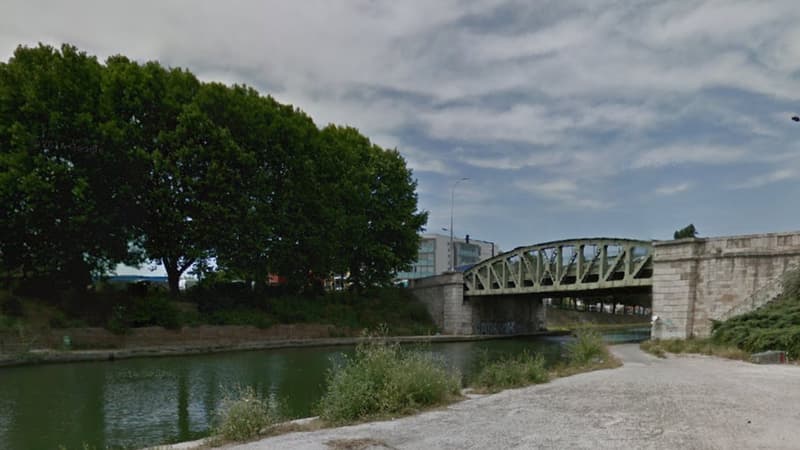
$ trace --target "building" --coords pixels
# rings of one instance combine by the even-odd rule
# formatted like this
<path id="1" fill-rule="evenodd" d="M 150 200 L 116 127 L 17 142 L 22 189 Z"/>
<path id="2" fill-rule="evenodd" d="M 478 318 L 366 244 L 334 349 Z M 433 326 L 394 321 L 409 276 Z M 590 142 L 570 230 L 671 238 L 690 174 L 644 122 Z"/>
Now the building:
<path id="1" fill-rule="evenodd" d="M 441 274 L 450 270 L 451 259 L 455 253 L 455 271 L 464 270 L 481 261 L 501 252 L 493 242 L 466 238 L 454 238 L 452 250 L 450 246 L 450 235 L 432 234 L 422 234 L 417 259 L 413 264 L 410 271 L 398 273 L 396 279 L 404 280 L 427 277 Z"/>

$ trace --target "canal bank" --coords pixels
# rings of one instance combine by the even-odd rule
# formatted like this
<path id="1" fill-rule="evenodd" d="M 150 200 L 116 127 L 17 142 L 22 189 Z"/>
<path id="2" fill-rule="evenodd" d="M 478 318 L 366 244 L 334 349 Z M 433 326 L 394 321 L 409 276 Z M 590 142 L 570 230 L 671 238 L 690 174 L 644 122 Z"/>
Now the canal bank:
<path id="1" fill-rule="evenodd" d="M 352 346 L 371 338 L 357 337 L 344 337 L 342 338 L 313 338 L 277 339 L 217 344 L 171 344 L 167 343 L 163 345 L 114 349 L 63 350 L 55 349 L 35 349 L 13 354 L 0 354 L 0 368 L 16 366 L 38 364 L 110 361 L 138 358 L 184 356 L 199 355 L 226 352 L 255 351 L 259 350 L 318 347 Z M 558 330 L 516 335 L 441 335 L 419 336 L 391 336 L 384 338 L 393 342 L 406 343 L 438 343 L 467 342 L 542 336 L 561 336 L 569 334 L 569 330 Z"/>
<path id="2" fill-rule="evenodd" d="M 26 448 L 82 448 L 85 443 L 91 448 L 139 448 L 171 442 L 189 441 L 206 436 L 226 398 L 235 398 L 239 387 L 253 388 L 260 398 L 282 405 L 287 418 L 315 416 L 314 407 L 325 392 L 329 370 L 354 354 L 352 344 L 327 347 L 299 347 L 179 356 L 146 357 L 123 360 L 5 367 L 0 372 L 0 450 Z M 438 359 L 448 368 L 461 374 L 463 385 L 468 385 L 471 378 L 486 362 L 525 353 L 542 354 L 549 368 L 563 360 L 569 336 L 537 336 L 484 340 L 469 340 L 462 338 L 456 342 L 408 343 Z M 620 333 L 615 339 L 626 337 Z"/>
<path id="3" fill-rule="evenodd" d="M 624 363 L 621 368 L 584 373 L 554 380 L 550 383 L 476 397 L 435 410 L 404 418 L 308 432 L 292 433 L 243 444 L 234 444 L 222 447 L 228 450 L 292 449 L 327 450 L 334 448 L 408 449 L 454 448 L 465 449 L 501 448 L 596 449 L 640 448 L 663 449 L 687 448 L 700 449 L 760 448 L 796 449 L 800 417 L 796 413 L 796 406 L 800 401 L 800 366 L 765 366 L 701 356 L 685 356 L 660 359 L 644 353 L 634 344 L 611 346 L 612 352 Z"/>

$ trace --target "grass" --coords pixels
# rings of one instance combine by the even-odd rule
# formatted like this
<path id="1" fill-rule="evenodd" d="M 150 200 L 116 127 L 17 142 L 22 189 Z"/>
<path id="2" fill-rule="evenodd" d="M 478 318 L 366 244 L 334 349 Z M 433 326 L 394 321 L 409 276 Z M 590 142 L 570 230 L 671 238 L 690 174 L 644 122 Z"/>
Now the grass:
<path id="1" fill-rule="evenodd" d="M 680 354 L 700 354 L 731 359 L 745 360 L 749 360 L 749 353 L 734 346 L 717 343 L 710 339 L 691 338 L 684 340 L 679 339 L 659 340 L 650 340 L 640 343 L 640 348 L 645 351 L 661 358 L 665 358 L 667 353 Z"/>
<path id="2" fill-rule="evenodd" d="M 428 352 L 417 349 L 403 349 L 396 343 L 391 343 L 381 337 L 374 336 L 357 347 L 354 356 L 332 370 L 329 375 L 327 390 L 318 406 L 320 419 L 335 425 L 373 418 L 412 413 L 423 408 L 447 403 L 460 396 L 460 376 L 448 370 Z"/>
<path id="3" fill-rule="evenodd" d="M 247 387 L 238 389 L 234 396 L 223 399 L 218 416 L 217 424 L 212 431 L 215 435 L 227 441 L 242 441 L 251 439 L 260 435 L 270 427 L 279 423 L 283 419 L 277 407 L 265 399 L 259 397 L 253 388 Z"/>
<path id="4" fill-rule="evenodd" d="M 600 362 L 608 356 L 607 348 L 604 343 L 601 336 L 597 331 L 589 329 L 581 329 L 575 332 L 575 339 L 567 344 L 567 351 L 570 364 L 577 366 L 581 366 L 586 365 L 592 362 Z"/>
<path id="5" fill-rule="evenodd" d="M 550 378 L 545 365 L 545 360 L 541 354 L 532 355 L 526 351 L 521 354 L 492 362 L 486 362 L 473 381 L 472 386 L 478 392 L 496 392 L 500 390 L 548 382 Z"/>

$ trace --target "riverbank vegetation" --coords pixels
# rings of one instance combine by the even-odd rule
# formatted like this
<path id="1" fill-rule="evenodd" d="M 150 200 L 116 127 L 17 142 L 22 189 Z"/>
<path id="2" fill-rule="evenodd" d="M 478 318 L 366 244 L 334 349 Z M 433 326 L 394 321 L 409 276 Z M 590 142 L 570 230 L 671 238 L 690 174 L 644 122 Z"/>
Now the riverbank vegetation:
<path id="1" fill-rule="evenodd" d="M 318 411 L 321 419 L 331 424 L 336 425 L 377 417 L 406 414 L 424 408 L 446 403 L 460 397 L 460 375 L 445 367 L 428 352 L 402 348 L 399 344 L 387 342 L 383 336 L 376 336 L 357 347 L 355 355 L 334 368 L 330 373 L 327 390 L 319 404 Z"/>
<path id="2" fill-rule="evenodd" d="M 403 288 L 383 287 L 366 289 L 360 292 L 342 291 L 315 296 L 297 295 L 267 295 L 237 286 L 233 289 L 229 288 L 191 288 L 177 301 L 163 291 L 151 292 L 141 296 L 115 290 L 88 292 L 78 296 L 69 293 L 48 299 L 23 298 L 0 290 L 0 339 L 7 347 L 15 342 L 25 348 L 37 345 L 36 337 L 56 333 L 61 329 L 103 327 L 118 335 L 129 335 L 136 327 L 159 326 L 169 329 L 207 325 L 249 325 L 264 329 L 285 324 L 330 325 L 328 337 L 358 336 L 362 329 L 374 329 L 383 324 L 391 328 L 396 335 L 428 335 L 436 333 L 436 328 L 425 306 Z M 73 335 L 71 349 L 112 348 L 112 343 L 103 344 L 99 342 L 86 343 Z"/>
<path id="3" fill-rule="evenodd" d="M 640 348 L 645 351 L 661 358 L 665 357 L 667 353 L 680 354 L 700 354 L 731 359 L 745 360 L 749 360 L 749 353 L 732 345 L 718 343 L 710 339 L 693 338 L 685 340 L 678 339 L 658 340 L 650 340 L 640 343 Z"/>
<path id="4" fill-rule="evenodd" d="M 217 422 L 211 433 L 226 441 L 243 441 L 259 435 L 267 429 L 281 422 L 283 418 L 277 405 L 258 396 L 252 387 L 245 387 L 223 399 L 218 415 Z"/>
<path id="5" fill-rule="evenodd" d="M 506 357 L 497 361 L 485 362 L 483 366 L 471 384 L 475 392 L 488 393 L 496 392 L 505 389 L 548 382 L 550 378 L 544 358 L 541 354 L 532 355 L 526 351 L 518 355 Z"/>
<path id="6" fill-rule="evenodd" d="M 212 278 L 218 273 L 253 287 L 256 292 L 268 291 L 269 274 L 280 276 L 281 288 L 286 295 L 322 295 L 322 285 L 334 274 L 346 274 L 348 288 L 358 290 L 389 284 L 394 272 L 406 269 L 416 256 L 420 232 L 428 214 L 417 210 L 416 182 L 399 151 L 376 145 L 354 128 L 332 125 L 320 129 L 305 112 L 244 86 L 202 82 L 188 70 L 164 67 L 155 61 L 138 62 L 117 54 L 102 62 L 66 44 L 59 49 L 43 45 L 34 47 L 19 46 L 7 62 L 0 62 L 0 206 L 0 269 L 5 287 L 25 298 L 72 292 L 78 300 L 119 264 L 159 263 L 166 271 L 170 295 L 178 297 L 181 276 L 191 272 L 201 278 Z"/>

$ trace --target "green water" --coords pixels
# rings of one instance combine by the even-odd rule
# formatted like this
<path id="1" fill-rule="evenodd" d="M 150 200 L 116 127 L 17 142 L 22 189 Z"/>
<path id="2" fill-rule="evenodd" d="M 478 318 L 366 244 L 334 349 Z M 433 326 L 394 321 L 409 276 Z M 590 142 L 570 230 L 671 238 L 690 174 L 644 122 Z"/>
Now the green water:
<path id="1" fill-rule="evenodd" d="M 0 449 L 18 450 L 35 449 L 79 448 L 85 443 L 97 448 L 132 448 L 193 439 L 206 435 L 224 395 L 239 386 L 252 386 L 263 396 L 283 401 L 291 417 L 305 417 L 313 414 L 313 405 L 322 396 L 327 370 L 346 353 L 352 353 L 353 347 L 325 347 L 227 353 L 196 356 L 137 359 L 107 362 L 30 366 L 0 369 Z M 434 344 L 422 347 L 443 359 L 447 366 L 459 370 L 467 380 L 487 352 L 490 359 L 527 350 L 533 353 L 542 353 L 551 365 L 561 357 L 565 337 L 548 337 Z M 610 341 L 630 339 L 630 333 L 615 332 Z"/>

